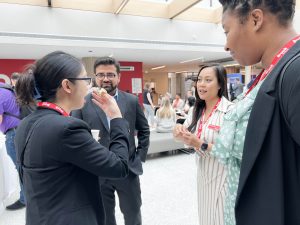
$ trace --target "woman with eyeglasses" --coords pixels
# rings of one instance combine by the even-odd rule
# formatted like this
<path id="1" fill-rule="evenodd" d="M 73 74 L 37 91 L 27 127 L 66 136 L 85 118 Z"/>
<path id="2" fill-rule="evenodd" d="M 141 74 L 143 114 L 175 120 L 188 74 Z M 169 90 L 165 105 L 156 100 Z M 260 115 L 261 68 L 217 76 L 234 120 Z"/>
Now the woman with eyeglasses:
<path id="1" fill-rule="evenodd" d="M 227 172 L 225 166 L 218 161 L 218 159 L 210 154 L 211 149 L 215 142 L 223 122 L 223 117 L 233 104 L 228 101 L 228 97 L 226 79 L 226 71 L 223 66 L 216 64 L 205 64 L 200 69 L 198 75 L 195 94 L 196 100 L 193 111 L 192 118 L 187 118 L 184 125 L 178 124 L 174 128 L 173 133 L 175 138 L 183 142 L 187 145 L 194 148 L 196 152 L 197 178 L 198 207 L 199 225 L 224 225 L 224 207 L 226 192 L 226 182 Z"/>
<path id="2" fill-rule="evenodd" d="M 36 62 L 33 73 L 26 75 L 34 77 L 35 87 L 41 97 L 41 101 L 37 106 L 37 110 L 22 120 L 18 128 L 15 140 L 18 158 L 20 166 L 19 173 L 24 186 L 27 199 L 26 224 L 31 225 L 47 224 L 52 225 L 64 225 L 68 224 L 77 225 L 87 224 L 92 225 L 104 224 L 105 219 L 98 177 L 111 178 L 123 178 L 128 175 L 128 124 L 123 118 L 117 105 L 113 98 L 107 94 L 100 96 L 93 92 L 93 102 L 102 109 L 111 120 L 111 131 L 110 135 L 111 141 L 110 149 L 105 148 L 93 139 L 88 125 L 83 121 L 69 116 L 71 110 L 82 108 L 91 78 L 87 77 L 84 67 L 80 60 L 66 53 L 57 51 L 49 54 Z M 32 94 L 34 90 L 26 94 Z"/>

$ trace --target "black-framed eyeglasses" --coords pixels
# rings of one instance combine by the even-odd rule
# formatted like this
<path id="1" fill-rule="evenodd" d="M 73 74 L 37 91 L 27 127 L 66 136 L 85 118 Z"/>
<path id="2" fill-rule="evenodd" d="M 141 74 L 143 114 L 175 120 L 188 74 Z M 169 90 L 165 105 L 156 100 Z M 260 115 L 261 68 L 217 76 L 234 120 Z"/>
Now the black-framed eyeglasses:
<path id="1" fill-rule="evenodd" d="M 90 85 L 92 81 L 92 78 L 88 77 L 81 78 L 77 77 L 79 78 L 68 78 L 66 79 L 73 80 L 83 80 L 88 84 L 86 85 Z"/>
<path id="2" fill-rule="evenodd" d="M 116 74 L 114 73 L 105 73 L 107 74 L 103 73 L 99 73 L 95 75 L 98 79 L 102 80 L 106 78 L 105 77 L 110 80 L 111 80 L 116 77 Z"/>

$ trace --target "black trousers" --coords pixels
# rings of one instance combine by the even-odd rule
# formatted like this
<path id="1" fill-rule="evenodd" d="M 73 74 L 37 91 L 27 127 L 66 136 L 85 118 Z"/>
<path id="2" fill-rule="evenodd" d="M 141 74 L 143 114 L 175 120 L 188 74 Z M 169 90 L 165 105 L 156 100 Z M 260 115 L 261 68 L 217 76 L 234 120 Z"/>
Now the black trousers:
<path id="1" fill-rule="evenodd" d="M 141 212 L 140 208 L 142 204 L 141 195 L 140 183 L 139 176 L 138 176 L 130 172 L 129 171 L 129 175 L 125 179 L 119 180 L 106 180 L 101 186 L 101 191 L 105 210 L 106 220 L 105 225 L 116 225 L 115 212 L 115 192 L 117 192 L 119 200 L 119 206 L 122 213 L 124 217 L 125 225 L 142 225 Z"/>

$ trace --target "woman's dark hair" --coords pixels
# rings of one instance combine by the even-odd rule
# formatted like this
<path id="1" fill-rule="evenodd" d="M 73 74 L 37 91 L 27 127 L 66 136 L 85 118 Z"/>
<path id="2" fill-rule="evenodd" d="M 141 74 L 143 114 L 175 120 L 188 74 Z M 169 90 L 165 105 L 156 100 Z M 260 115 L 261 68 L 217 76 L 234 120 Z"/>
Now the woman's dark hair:
<path id="1" fill-rule="evenodd" d="M 34 78 L 32 73 L 24 73 L 24 74 L 20 76 L 17 83 L 16 84 L 15 89 L 16 97 L 17 101 L 20 106 L 33 104 L 35 101 L 33 95 L 34 97 L 34 86 L 35 88 Z"/>
<path id="2" fill-rule="evenodd" d="M 191 96 L 192 97 L 188 97 L 187 102 L 188 100 L 188 105 L 191 107 L 195 105 L 195 101 L 196 101 L 195 97 Z"/>
<path id="3" fill-rule="evenodd" d="M 223 7 L 223 13 L 228 10 L 232 10 L 237 12 L 237 14 L 240 18 L 241 23 L 242 23 L 247 20 L 248 15 L 250 11 L 257 8 L 268 11 L 272 14 L 276 15 L 278 19 L 278 21 L 281 25 L 285 26 L 293 19 L 295 11 L 295 4 L 296 4 L 295 0 L 219 0 Z"/>
<path id="4" fill-rule="evenodd" d="M 220 88 L 218 92 L 218 97 L 222 97 L 223 96 L 227 98 L 228 100 L 227 83 L 227 73 L 225 69 L 222 65 L 218 64 L 203 64 L 205 65 L 201 65 L 201 67 L 198 73 L 197 80 L 202 70 L 206 68 L 212 68 L 215 72 Z M 206 105 L 204 100 L 201 100 L 198 94 L 197 88 L 196 84 L 195 91 L 196 89 L 195 94 L 196 100 L 193 112 L 193 116 L 192 121 L 188 129 L 190 132 L 194 132 L 196 129 L 197 123 L 199 120 L 201 116 L 202 112 Z"/>
<path id="5" fill-rule="evenodd" d="M 61 85 L 62 80 L 70 78 L 74 78 L 78 77 L 84 68 L 82 63 L 80 60 L 69 54 L 61 51 L 57 51 L 51 53 L 36 61 L 32 66 L 27 68 L 27 74 L 19 85 L 23 87 L 31 88 L 26 94 L 27 96 L 23 96 L 21 100 L 26 102 L 30 99 L 29 95 L 33 96 L 35 89 L 39 92 L 40 96 L 40 100 L 45 101 L 51 102 L 55 100 L 57 90 Z M 32 88 L 32 78 L 34 78 L 34 84 Z M 71 80 L 70 80 L 70 82 L 76 82 Z"/>
<path id="6" fill-rule="evenodd" d="M 101 65 L 114 65 L 116 67 L 116 71 L 119 75 L 120 71 L 120 66 L 119 62 L 115 60 L 115 59 L 111 57 L 105 56 L 106 57 L 101 57 L 96 60 L 94 64 L 94 73 L 96 73 L 96 68 Z"/>

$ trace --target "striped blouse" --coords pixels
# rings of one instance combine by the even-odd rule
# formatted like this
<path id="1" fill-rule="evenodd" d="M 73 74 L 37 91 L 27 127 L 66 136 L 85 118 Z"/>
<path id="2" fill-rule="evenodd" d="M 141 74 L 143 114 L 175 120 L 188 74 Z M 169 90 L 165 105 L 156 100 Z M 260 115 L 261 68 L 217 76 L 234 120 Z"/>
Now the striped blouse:
<path id="1" fill-rule="evenodd" d="M 226 182 L 227 172 L 224 165 L 219 162 L 215 157 L 211 156 L 209 152 L 205 152 L 205 153 L 197 151 L 196 157 L 197 173 L 197 181 L 198 203 L 198 207 L 199 225 L 224 225 L 224 204 L 226 193 Z M 221 101 L 216 110 L 206 122 L 203 126 L 201 140 L 205 140 L 209 143 L 215 144 L 214 143 L 219 132 L 223 119 L 224 114 L 228 111 L 233 104 L 224 97 L 222 97 Z M 189 125 L 191 121 L 191 117 L 186 121 L 185 126 Z M 196 132 L 197 134 L 200 119 L 196 128 Z"/>

